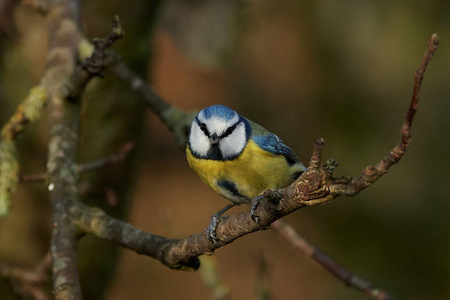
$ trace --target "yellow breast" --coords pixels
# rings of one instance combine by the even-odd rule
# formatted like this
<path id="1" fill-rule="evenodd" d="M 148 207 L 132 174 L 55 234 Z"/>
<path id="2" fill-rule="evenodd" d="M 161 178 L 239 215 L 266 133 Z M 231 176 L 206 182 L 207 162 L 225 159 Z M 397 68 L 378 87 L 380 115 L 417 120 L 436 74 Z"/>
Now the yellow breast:
<path id="1" fill-rule="evenodd" d="M 287 186 L 294 181 L 293 177 L 296 172 L 302 171 L 303 167 L 299 165 L 290 166 L 283 155 L 277 155 L 264 151 L 255 143 L 250 139 L 247 145 L 241 155 L 235 159 L 226 161 L 220 161 L 205 159 L 200 159 L 193 156 L 189 148 L 186 149 L 188 163 L 198 174 L 205 183 L 218 193 L 236 204 L 245 203 L 250 202 L 252 198 L 261 195 L 266 189 L 279 189 Z M 235 188 L 236 192 L 230 192 L 230 185 Z"/>

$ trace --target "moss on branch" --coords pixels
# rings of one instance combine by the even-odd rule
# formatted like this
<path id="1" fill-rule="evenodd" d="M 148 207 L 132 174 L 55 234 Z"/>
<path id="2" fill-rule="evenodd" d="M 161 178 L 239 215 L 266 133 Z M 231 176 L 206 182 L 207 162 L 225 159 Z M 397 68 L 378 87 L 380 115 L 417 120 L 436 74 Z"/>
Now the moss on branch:
<path id="1" fill-rule="evenodd" d="M 15 144 L 13 140 L 6 140 L 0 143 L 0 207 L 0 217 L 7 215 L 11 201 L 11 193 L 15 188 L 18 182 L 19 170 L 19 164 L 17 158 L 17 150 Z"/>
<path id="2" fill-rule="evenodd" d="M 24 101 L 18 107 L 7 123 L 1 128 L 0 157 L 0 217 L 4 216 L 8 213 L 11 200 L 11 194 L 14 190 L 19 180 L 19 163 L 17 159 L 17 151 L 14 139 L 21 133 L 24 131 L 26 124 L 36 121 L 40 118 L 42 111 L 46 103 L 47 94 L 45 90 L 42 86 L 33 87 Z"/>

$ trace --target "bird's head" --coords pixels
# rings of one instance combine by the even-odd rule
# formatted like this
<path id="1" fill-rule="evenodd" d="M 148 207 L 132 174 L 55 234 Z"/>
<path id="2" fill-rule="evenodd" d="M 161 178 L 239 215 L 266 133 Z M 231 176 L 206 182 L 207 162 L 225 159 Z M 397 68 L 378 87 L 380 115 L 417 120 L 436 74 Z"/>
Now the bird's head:
<path id="1" fill-rule="evenodd" d="M 251 126 L 249 122 L 232 109 L 222 105 L 215 105 L 205 108 L 200 111 L 192 123 L 189 136 L 188 146 L 194 156 L 201 159 L 224 160 L 230 160 L 239 156 L 244 149 L 251 134 Z"/>

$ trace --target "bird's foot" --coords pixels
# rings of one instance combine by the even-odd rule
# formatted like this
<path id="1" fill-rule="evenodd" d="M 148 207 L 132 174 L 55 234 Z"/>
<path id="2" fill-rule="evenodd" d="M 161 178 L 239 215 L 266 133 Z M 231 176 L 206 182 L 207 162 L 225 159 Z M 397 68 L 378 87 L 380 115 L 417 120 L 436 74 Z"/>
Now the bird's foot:
<path id="1" fill-rule="evenodd" d="M 236 204 L 230 204 L 225 207 L 213 215 L 211 216 L 210 221 L 206 229 L 206 237 L 217 246 L 221 246 L 220 245 L 219 241 L 216 235 L 216 231 L 218 224 L 221 219 L 225 219 L 229 217 L 225 216 L 221 216 L 222 214 L 235 205 Z"/>
<path id="2" fill-rule="evenodd" d="M 257 208 L 260 203 L 260 202 L 265 196 L 263 195 L 259 195 L 261 196 L 254 197 L 252 200 L 251 205 L 251 209 L 250 211 L 251 217 L 256 223 L 262 227 L 261 222 L 260 224 L 260 219 L 256 211 Z"/>
<path id="3" fill-rule="evenodd" d="M 217 237 L 215 233 L 219 221 L 219 217 L 215 214 L 210 218 L 210 222 L 206 229 L 206 234 L 207 238 L 217 246 L 219 245 Z"/>

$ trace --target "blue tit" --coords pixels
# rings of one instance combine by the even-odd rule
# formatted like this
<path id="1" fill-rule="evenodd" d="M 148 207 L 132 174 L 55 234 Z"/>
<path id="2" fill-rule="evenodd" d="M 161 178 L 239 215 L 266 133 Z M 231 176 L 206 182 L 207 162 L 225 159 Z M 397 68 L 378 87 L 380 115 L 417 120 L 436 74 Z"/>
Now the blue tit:
<path id="1" fill-rule="evenodd" d="M 301 175 L 305 168 L 299 161 L 295 153 L 278 138 L 275 134 L 271 133 L 261 126 L 245 118 L 232 109 L 222 105 L 215 105 L 205 108 L 200 111 L 192 122 L 186 149 L 187 159 L 190 166 L 208 186 L 222 196 L 232 202 L 212 216 L 207 231 L 208 239 L 217 243 L 215 231 L 220 215 L 235 205 L 252 202 L 252 217 L 258 221 L 255 211 L 257 203 L 251 201 L 262 198 L 264 191 L 270 189 L 274 190 L 286 187 Z"/>

